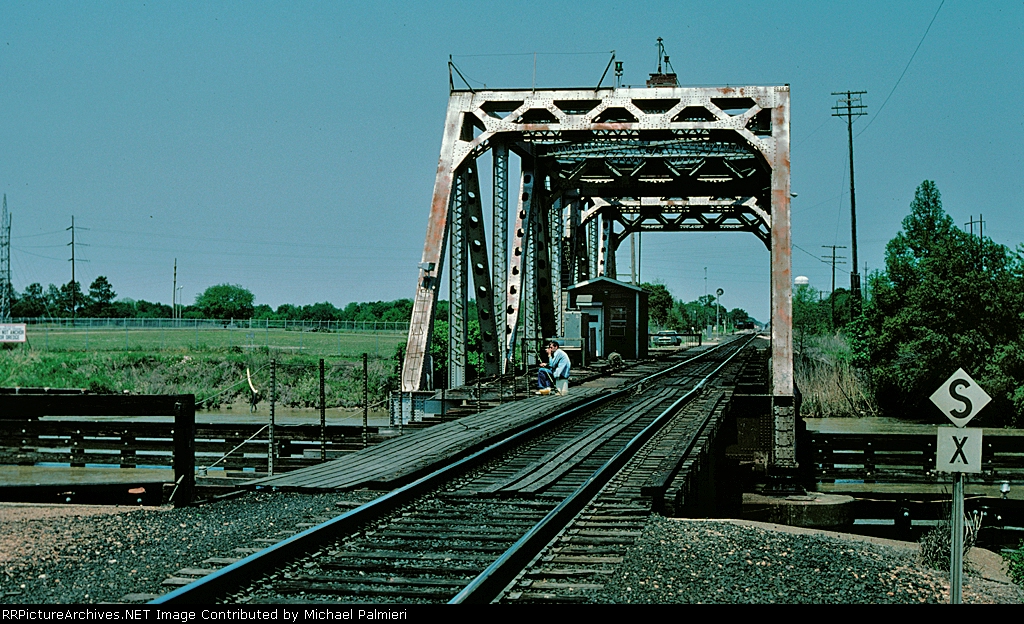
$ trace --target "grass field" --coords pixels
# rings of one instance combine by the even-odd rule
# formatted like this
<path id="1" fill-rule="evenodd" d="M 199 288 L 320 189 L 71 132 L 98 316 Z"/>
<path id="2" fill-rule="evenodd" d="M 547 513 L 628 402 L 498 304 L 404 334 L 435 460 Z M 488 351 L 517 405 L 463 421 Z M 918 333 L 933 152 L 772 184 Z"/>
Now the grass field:
<path id="1" fill-rule="evenodd" d="M 27 335 L 27 343 L 15 348 L 41 351 L 60 352 L 84 351 L 91 352 L 229 351 L 234 352 L 268 351 L 272 354 L 351 358 L 367 353 L 372 357 L 391 357 L 399 345 L 404 345 L 407 338 L 406 333 L 317 332 L 259 328 L 183 328 L 131 329 L 78 327 L 74 328 L 48 328 L 29 325 Z"/>

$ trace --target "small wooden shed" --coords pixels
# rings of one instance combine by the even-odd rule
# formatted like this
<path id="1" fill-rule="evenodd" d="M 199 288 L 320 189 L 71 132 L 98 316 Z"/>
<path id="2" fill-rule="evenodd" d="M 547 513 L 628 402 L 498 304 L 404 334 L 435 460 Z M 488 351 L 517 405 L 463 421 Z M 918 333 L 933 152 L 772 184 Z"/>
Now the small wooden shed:
<path id="1" fill-rule="evenodd" d="M 587 340 L 589 353 L 592 357 L 603 358 L 614 351 L 626 359 L 642 359 L 648 356 L 648 294 L 637 286 L 606 277 L 598 277 L 568 287 L 569 309 L 578 309 L 584 314 L 583 333 Z"/>

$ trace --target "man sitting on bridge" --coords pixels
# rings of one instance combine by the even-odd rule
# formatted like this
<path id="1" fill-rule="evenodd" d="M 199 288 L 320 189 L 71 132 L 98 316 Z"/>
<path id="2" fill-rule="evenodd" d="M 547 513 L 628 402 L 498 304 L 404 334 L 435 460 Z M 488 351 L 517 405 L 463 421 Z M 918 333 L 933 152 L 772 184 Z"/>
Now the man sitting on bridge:
<path id="1" fill-rule="evenodd" d="M 556 341 L 552 340 L 546 344 L 546 350 L 549 357 L 549 367 L 552 373 L 554 380 L 555 389 L 559 395 L 563 396 L 568 394 L 568 382 L 570 374 L 570 361 L 568 356 L 564 351 L 559 348 L 559 344 Z"/>
<path id="2" fill-rule="evenodd" d="M 546 348 L 537 354 L 538 360 L 538 376 L 537 378 L 538 390 L 536 394 L 541 395 L 547 395 L 551 393 L 554 386 L 554 377 L 549 364 L 550 357 Z"/>

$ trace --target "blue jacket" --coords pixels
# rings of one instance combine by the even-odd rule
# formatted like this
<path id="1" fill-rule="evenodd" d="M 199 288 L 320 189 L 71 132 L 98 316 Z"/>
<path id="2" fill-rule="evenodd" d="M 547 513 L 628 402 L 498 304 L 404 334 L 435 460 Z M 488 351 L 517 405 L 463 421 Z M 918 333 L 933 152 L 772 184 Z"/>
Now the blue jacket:
<path id="1" fill-rule="evenodd" d="M 568 379 L 570 376 L 570 361 L 568 355 L 560 349 L 556 349 L 550 360 L 549 366 L 555 379 Z"/>

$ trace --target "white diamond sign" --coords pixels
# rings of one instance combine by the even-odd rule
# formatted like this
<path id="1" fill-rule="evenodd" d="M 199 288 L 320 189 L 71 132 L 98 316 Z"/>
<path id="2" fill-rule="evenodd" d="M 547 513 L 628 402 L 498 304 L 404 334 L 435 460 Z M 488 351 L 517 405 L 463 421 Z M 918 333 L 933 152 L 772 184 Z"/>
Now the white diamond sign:
<path id="1" fill-rule="evenodd" d="M 985 392 L 961 367 L 930 396 L 930 400 L 958 427 L 965 427 L 981 409 L 992 400 Z"/>

